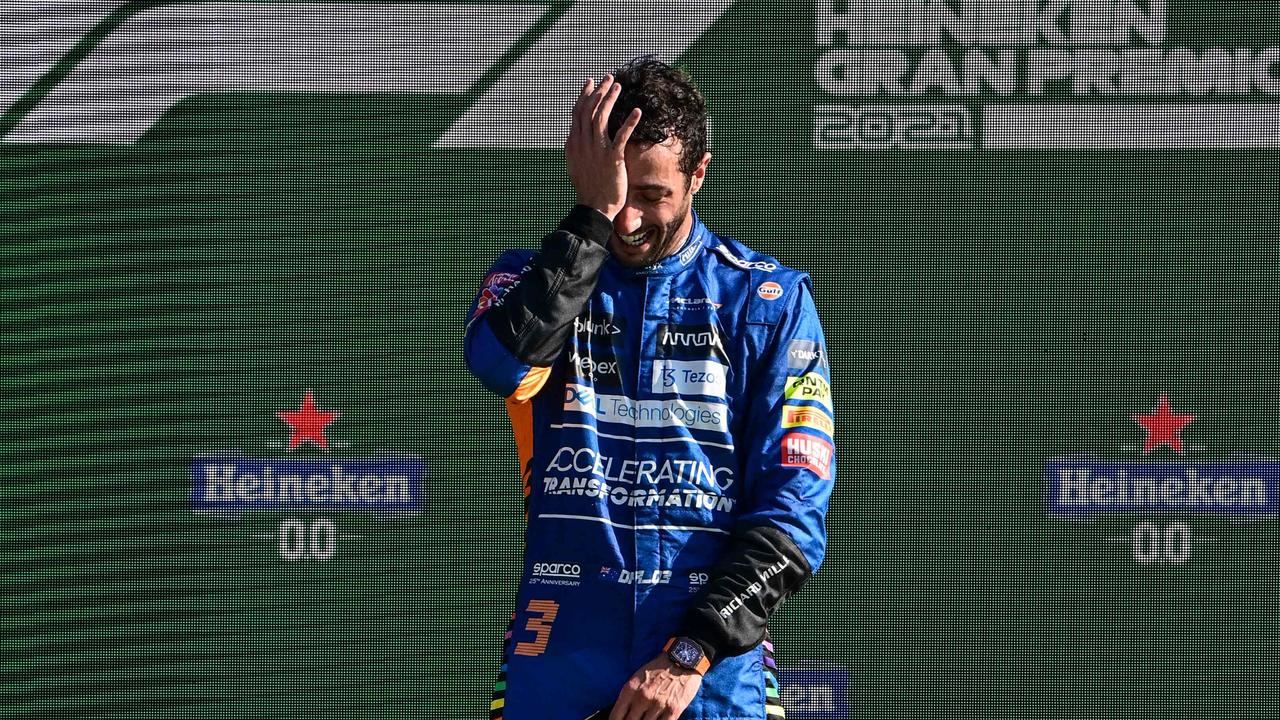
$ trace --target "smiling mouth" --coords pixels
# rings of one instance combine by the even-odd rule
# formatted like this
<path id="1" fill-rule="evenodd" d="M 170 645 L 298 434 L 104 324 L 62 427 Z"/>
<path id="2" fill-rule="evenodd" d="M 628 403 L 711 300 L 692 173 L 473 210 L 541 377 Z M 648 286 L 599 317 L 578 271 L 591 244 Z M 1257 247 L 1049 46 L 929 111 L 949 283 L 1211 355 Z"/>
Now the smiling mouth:
<path id="1" fill-rule="evenodd" d="M 630 235 L 618 235 L 624 245 L 632 247 L 639 247 L 646 243 L 652 234 L 651 229 L 646 231 Z"/>

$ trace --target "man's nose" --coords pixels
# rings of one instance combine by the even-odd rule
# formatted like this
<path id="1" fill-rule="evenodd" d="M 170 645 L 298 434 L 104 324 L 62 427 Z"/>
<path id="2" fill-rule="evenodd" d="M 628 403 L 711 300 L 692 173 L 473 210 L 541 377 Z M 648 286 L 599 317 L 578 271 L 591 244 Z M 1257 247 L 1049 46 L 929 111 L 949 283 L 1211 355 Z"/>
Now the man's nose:
<path id="1" fill-rule="evenodd" d="M 641 214 L 634 205 L 627 203 L 614 219 L 614 223 L 615 231 L 620 235 L 628 235 L 634 233 L 640 228 L 642 219 Z"/>

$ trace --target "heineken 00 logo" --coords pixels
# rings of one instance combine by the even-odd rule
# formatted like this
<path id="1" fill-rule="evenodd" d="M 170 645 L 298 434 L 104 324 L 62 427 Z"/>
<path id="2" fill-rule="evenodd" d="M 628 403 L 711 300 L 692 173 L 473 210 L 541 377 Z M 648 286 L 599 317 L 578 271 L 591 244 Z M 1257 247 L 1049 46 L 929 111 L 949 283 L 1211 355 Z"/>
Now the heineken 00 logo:
<path id="1" fill-rule="evenodd" d="M 1235 520 L 1235 534 L 1243 539 L 1237 544 L 1260 544 L 1260 539 L 1274 533 L 1274 523 L 1280 511 L 1280 462 L 1262 454 L 1212 459 L 1204 457 L 1204 448 L 1185 446 L 1181 433 L 1198 417 L 1192 413 L 1174 410 L 1168 395 L 1161 393 L 1151 413 L 1135 412 L 1131 419 L 1146 432 L 1139 456 L 1135 447 L 1128 449 L 1129 457 L 1105 457 L 1091 451 L 1047 459 L 1044 473 L 1049 513 L 1056 518 L 1089 521 L 1105 517 L 1137 518 L 1129 535 L 1106 538 L 1130 547 L 1134 561 L 1146 565 L 1160 563 L 1180 566 L 1191 559 L 1197 546 L 1213 545 L 1215 538 L 1193 534 L 1192 520 L 1212 516 Z"/>
<path id="2" fill-rule="evenodd" d="M 250 456 L 238 451 L 225 450 L 196 456 L 191 462 L 191 504 L 194 511 L 237 521 L 245 515 L 272 515 L 271 510 L 292 513 L 325 513 L 317 518 L 284 517 L 278 520 L 276 533 L 251 532 L 258 539 L 275 538 L 281 560 L 330 560 L 336 554 L 340 535 L 332 514 L 350 515 L 354 511 L 369 511 L 382 518 L 416 516 L 421 512 L 425 471 L 423 460 L 417 455 L 383 450 L 367 457 L 347 457 L 331 455 L 328 428 L 342 412 L 319 408 L 314 392 L 307 390 L 297 410 L 279 410 L 274 414 L 288 426 L 288 453 L 283 456 Z M 358 533 L 346 532 L 345 537 L 360 537 Z M 312 454 L 297 454 L 311 448 Z"/>

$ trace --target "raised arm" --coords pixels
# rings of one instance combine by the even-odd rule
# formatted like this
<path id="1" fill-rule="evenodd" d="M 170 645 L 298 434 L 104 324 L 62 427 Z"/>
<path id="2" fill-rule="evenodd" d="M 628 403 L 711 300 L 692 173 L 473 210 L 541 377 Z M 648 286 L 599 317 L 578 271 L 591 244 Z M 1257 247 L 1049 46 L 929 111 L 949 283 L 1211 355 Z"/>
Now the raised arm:
<path id="1" fill-rule="evenodd" d="M 471 306 L 464 343 L 466 361 L 469 369 L 488 389 L 510 400 L 523 401 L 533 397 L 542 387 L 571 330 L 573 319 L 582 313 L 594 288 L 600 269 L 607 258 L 612 222 L 627 200 L 627 179 L 624 158 L 625 146 L 641 115 L 638 109 L 629 116 L 611 140 L 607 134 L 608 120 L 621 88 L 607 75 L 598 88 L 587 79 L 574 106 L 570 130 L 565 142 L 567 168 L 579 201 L 555 231 L 544 237 L 539 253 L 515 251 L 504 254 L 489 270 Z"/>

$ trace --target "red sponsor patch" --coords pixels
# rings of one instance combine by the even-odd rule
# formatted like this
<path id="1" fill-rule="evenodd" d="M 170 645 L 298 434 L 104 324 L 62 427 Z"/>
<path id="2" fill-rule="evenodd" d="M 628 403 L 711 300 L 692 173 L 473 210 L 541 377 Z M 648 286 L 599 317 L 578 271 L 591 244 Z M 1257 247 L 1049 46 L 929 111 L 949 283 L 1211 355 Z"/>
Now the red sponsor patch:
<path id="1" fill-rule="evenodd" d="M 834 450 L 832 444 L 820 438 L 799 432 L 792 432 L 783 436 L 781 450 L 783 466 L 808 468 L 824 480 L 830 479 L 830 467 Z"/>
<path id="2" fill-rule="evenodd" d="M 482 283 L 475 311 L 471 318 L 477 317 L 487 310 L 502 296 L 504 290 L 519 281 L 519 274 L 506 272 L 492 272 L 487 275 Z"/>

